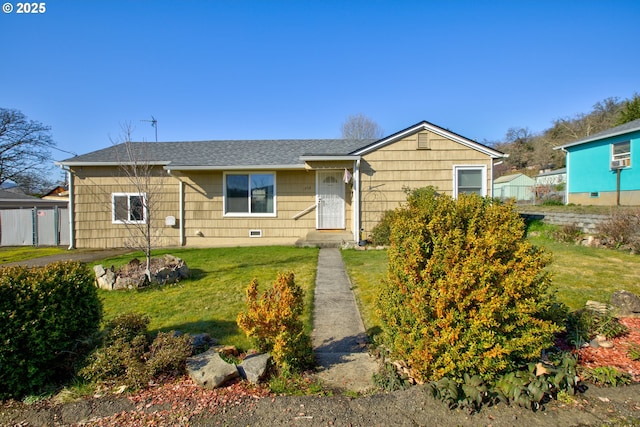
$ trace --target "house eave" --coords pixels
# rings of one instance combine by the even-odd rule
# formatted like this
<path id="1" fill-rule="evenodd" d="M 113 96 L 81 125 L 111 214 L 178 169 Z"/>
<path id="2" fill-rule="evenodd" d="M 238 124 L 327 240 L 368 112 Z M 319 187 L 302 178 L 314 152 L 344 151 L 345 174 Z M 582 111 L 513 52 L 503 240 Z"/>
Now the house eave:
<path id="1" fill-rule="evenodd" d="M 174 165 L 168 164 L 163 168 L 170 171 L 217 171 L 240 170 L 294 170 L 305 169 L 305 164 L 267 165 L 217 165 L 213 166 L 191 165 Z"/>
<path id="2" fill-rule="evenodd" d="M 130 166 L 138 164 L 139 165 L 164 166 L 170 164 L 170 162 L 164 161 L 156 161 L 122 162 L 83 162 L 64 161 L 60 162 L 54 162 L 54 165 L 59 166 L 73 167 L 94 166 L 101 167 L 110 166 Z"/>
<path id="3" fill-rule="evenodd" d="M 570 143 L 559 146 L 552 148 L 555 150 L 564 150 L 568 148 L 588 143 L 607 139 L 623 135 L 629 134 L 640 131 L 640 126 L 632 128 L 606 134 L 595 135 L 591 137 Z"/>
<path id="4" fill-rule="evenodd" d="M 305 155 L 300 157 L 300 159 L 306 162 L 311 161 L 354 161 L 358 160 L 362 157 L 358 155 L 345 155 L 341 156 L 325 155 Z"/>

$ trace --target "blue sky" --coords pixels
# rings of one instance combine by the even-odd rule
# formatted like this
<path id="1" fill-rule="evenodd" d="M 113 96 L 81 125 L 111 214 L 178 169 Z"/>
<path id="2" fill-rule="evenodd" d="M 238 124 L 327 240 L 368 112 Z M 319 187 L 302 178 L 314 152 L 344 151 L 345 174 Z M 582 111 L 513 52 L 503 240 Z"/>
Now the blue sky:
<path id="1" fill-rule="evenodd" d="M 399 1 L 242 1 L 157 0 L 153 1 L 45 1 L 45 14 L 16 14 L 17 1 L 11 14 L 0 13 L 0 39 L 2 43 L 0 74 L 0 107 L 20 109 L 27 116 L 50 126 L 58 148 L 80 154 L 109 146 L 119 136 L 121 123 L 132 123 L 134 140 L 154 141 L 154 130 L 146 120 L 157 118 L 159 140 L 339 138 L 341 124 L 349 114 L 362 113 L 376 121 L 388 135 L 425 119 L 481 143 L 500 140 L 510 127 L 527 127 L 536 133 L 551 126 L 552 120 L 590 111 L 593 104 L 608 97 L 629 98 L 640 91 L 639 35 L 640 1 L 596 1 Z M 71 156 L 55 150 L 52 157 L 60 160 Z"/>

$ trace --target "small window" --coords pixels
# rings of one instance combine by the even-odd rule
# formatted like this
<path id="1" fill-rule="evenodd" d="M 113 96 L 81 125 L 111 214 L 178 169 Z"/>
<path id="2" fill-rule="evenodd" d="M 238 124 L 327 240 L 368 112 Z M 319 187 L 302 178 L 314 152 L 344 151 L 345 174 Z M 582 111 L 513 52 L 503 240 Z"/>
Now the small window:
<path id="1" fill-rule="evenodd" d="M 114 193 L 112 196 L 112 223 L 146 223 L 147 218 L 146 201 L 146 195 L 138 193 Z"/>
<path id="2" fill-rule="evenodd" d="M 612 150 L 611 161 L 613 166 L 620 167 L 626 167 L 630 166 L 631 153 L 630 148 L 630 141 L 625 141 L 618 143 L 612 144 Z"/>
<path id="3" fill-rule="evenodd" d="M 224 191 L 225 215 L 247 215 L 270 216 L 275 214 L 275 173 L 261 173 L 259 174 L 226 174 Z"/>
<path id="4" fill-rule="evenodd" d="M 458 197 L 459 194 L 477 194 L 481 196 L 486 196 L 486 166 L 454 166 L 454 197 Z"/>

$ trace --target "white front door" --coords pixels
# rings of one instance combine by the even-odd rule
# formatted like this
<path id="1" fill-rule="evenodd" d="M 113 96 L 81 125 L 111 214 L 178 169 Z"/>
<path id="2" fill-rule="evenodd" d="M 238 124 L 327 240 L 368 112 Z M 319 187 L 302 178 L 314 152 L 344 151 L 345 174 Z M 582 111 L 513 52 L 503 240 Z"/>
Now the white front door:
<path id="1" fill-rule="evenodd" d="M 343 181 L 343 172 L 339 170 L 333 170 L 329 171 L 317 171 L 317 229 L 345 229 L 345 184 Z"/>

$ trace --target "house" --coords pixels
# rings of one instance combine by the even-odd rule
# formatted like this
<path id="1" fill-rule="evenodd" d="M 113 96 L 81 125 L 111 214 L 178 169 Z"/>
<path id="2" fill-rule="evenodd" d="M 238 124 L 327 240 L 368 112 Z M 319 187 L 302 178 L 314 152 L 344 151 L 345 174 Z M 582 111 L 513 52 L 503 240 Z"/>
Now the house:
<path id="1" fill-rule="evenodd" d="M 567 185 L 566 190 L 568 203 L 588 205 L 640 205 L 640 119 L 639 119 L 558 147 L 566 153 Z"/>
<path id="2" fill-rule="evenodd" d="M 559 169 L 542 171 L 534 178 L 536 187 L 540 186 L 549 187 L 555 186 L 562 185 L 566 183 L 566 168 L 561 168 Z"/>
<path id="3" fill-rule="evenodd" d="M 518 201 L 524 201 L 533 202 L 535 180 L 522 173 L 515 173 L 517 174 L 506 175 L 495 179 L 494 182 L 493 196 L 503 200 L 512 199 Z"/>
<path id="4" fill-rule="evenodd" d="M 0 246 L 64 245 L 69 245 L 68 201 L 64 200 L 57 201 L 53 200 L 46 200 L 24 194 L 17 189 L 0 189 Z"/>
<path id="5" fill-rule="evenodd" d="M 432 186 L 446 194 L 476 193 L 491 196 L 494 159 L 505 157 L 503 153 L 430 123 L 424 121 L 379 140 L 275 140 L 126 143 L 56 162 L 69 173 L 71 247 L 98 248 L 122 247 L 128 235 L 127 225 L 146 223 L 152 209 L 151 224 L 157 231 L 157 246 L 201 246 L 299 244 L 332 235 L 346 241 L 357 242 L 368 235 L 386 210 L 393 209 L 406 200 L 405 189 Z M 131 185 L 123 171 L 128 148 L 135 151 L 134 159 L 149 166 L 155 191 L 144 192 Z"/>

